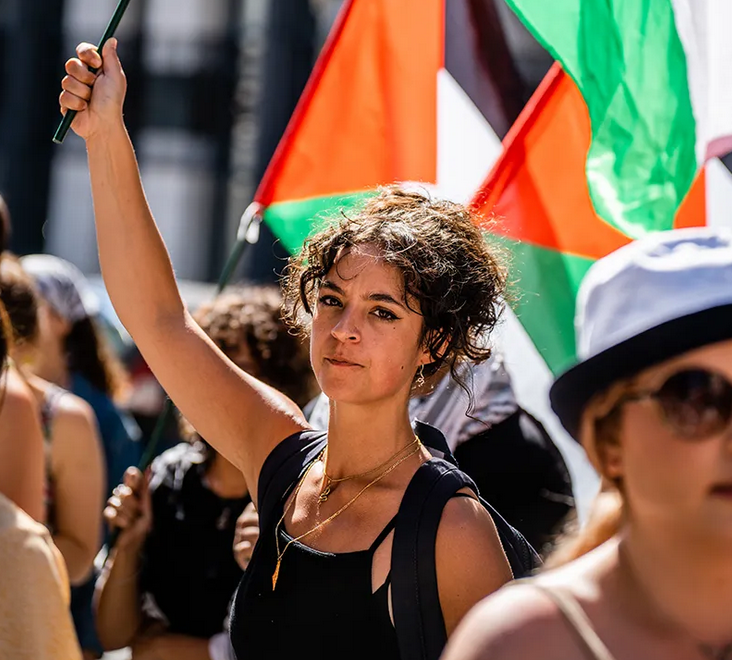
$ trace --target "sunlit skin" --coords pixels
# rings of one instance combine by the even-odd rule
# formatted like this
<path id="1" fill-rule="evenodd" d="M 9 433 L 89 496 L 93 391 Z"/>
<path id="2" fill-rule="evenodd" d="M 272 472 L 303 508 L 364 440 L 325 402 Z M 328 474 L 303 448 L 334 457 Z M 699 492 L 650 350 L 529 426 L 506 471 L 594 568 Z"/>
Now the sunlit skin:
<path id="1" fill-rule="evenodd" d="M 679 437 L 664 419 L 657 401 L 646 400 L 623 403 L 618 445 L 604 447 L 605 475 L 619 480 L 626 508 L 626 520 L 618 537 L 578 560 L 540 576 L 537 581 L 566 590 L 575 596 L 616 658 L 635 657 L 693 660 L 701 657 L 699 647 L 702 642 L 722 649 L 732 642 L 732 478 L 732 426 L 713 436 L 691 440 Z M 554 605 L 532 588 L 507 589 L 482 603 L 468 619 L 446 653 L 446 660 L 511 660 L 525 657 L 570 660 L 587 658 Z M 696 368 L 713 370 L 732 380 L 732 340 L 691 351 L 642 373 L 634 379 L 630 390 L 654 391 L 678 370 Z M 530 628 L 533 635 L 522 634 Z"/>
<path id="2" fill-rule="evenodd" d="M 662 419 L 656 403 L 651 401 L 625 403 L 622 431 L 622 450 L 616 454 L 614 469 L 620 470 L 634 518 L 645 524 L 676 528 L 681 533 L 698 535 L 709 540 L 717 538 L 726 543 L 732 541 L 732 429 L 727 429 L 719 435 L 695 441 L 679 438 Z M 718 372 L 732 381 L 732 340 L 691 352 L 644 373 L 636 382 L 639 389 L 656 389 L 669 376 L 683 368 L 704 368 Z"/>
<path id="3" fill-rule="evenodd" d="M 374 246 L 360 246 L 341 255 L 319 288 L 312 324 L 311 347 L 311 363 L 321 389 L 331 400 L 343 405 L 350 404 L 369 407 L 397 397 L 402 402 L 407 402 L 417 368 L 431 360 L 420 343 L 423 320 L 414 301 L 406 303 L 402 276 L 396 268 L 383 262 Z"/>

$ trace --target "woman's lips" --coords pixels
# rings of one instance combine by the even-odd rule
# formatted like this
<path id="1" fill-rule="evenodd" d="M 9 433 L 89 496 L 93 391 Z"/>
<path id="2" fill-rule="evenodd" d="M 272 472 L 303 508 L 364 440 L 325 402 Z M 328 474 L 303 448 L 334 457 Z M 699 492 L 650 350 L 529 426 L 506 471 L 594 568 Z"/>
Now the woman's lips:
<path id="1" fill-rule="evenodd" d="M 325 358 L 326 361 L 334 366 L 339 367 L 360 367 L 361 365 L 344 359 L 332 358 Z"/>
<path id="2" fill-rule="evenodd" d="M 732 499 L 732 483 L 728 483 L 724 484 L 719 484 L 715 486 L 711 489 L 711 493 L 713 496 L 720 497 L 728 498 Z"/>

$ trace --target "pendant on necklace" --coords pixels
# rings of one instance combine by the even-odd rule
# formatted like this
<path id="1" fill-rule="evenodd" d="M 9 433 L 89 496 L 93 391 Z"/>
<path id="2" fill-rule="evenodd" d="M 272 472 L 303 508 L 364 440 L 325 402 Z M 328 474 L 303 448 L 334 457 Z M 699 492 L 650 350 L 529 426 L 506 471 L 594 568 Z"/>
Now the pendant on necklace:
<path id="1" fill-rule="evenodd" d="M 272 587 L 273 593 L 275 590 L 279 575 L 281 562 L 281 559 L 277 559 L 275 570 L 272 576 Z"/>
<path id="2" fill-rule="evenodd" d="M 319 503 L 322 504 L 326 502 L 328 498 L 331 493 L 331 479 L 327 475 L 323 478 L 326 482 L 325 488 L 324 488 L 319 497 Z"/>

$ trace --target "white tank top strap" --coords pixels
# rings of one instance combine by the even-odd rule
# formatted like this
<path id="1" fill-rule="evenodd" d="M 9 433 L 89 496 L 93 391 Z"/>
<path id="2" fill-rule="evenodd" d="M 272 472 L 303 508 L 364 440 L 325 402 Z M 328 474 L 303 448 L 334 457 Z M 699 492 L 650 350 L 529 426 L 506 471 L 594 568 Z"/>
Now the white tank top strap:
<path id="1" fill-rule="evenodd" d="M 533 580 L 519 580 L 518 584 L 529 585 L 543 593 L 555 604 L 578 637 L 588 656 L 592 660 L 616 660 L 593 627 L 592 623 L 578 601 L 569 593 L 560 589 L 555 589 L 542 584 L 538 584 Z"/>

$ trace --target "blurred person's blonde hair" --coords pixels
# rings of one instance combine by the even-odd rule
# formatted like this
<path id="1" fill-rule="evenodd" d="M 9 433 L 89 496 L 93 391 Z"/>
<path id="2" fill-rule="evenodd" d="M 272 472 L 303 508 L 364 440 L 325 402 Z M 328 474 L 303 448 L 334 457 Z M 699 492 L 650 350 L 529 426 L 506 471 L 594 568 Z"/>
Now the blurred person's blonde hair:
<path id="1" fill-rule="evenodd" d="M 583 412 L 580 424 L 580 441 L 593 467 L 601 477 L 601 489 L 593 502 L 586 521 L 581 527 L 577 521 L 563 533 L 545 564 L 547 569 L 564 565 L 590 552 L 618 534 L 625 518 L 626 508 L 621 480 L 609 473 L 607 465 L 607 449 L 611 446 L 617 446 L 621 442 L 622 408 L 617 404 L 623 395 L 632 389 L 631 381 L 626 379 L 618 382 L 592 399 Z"/>

